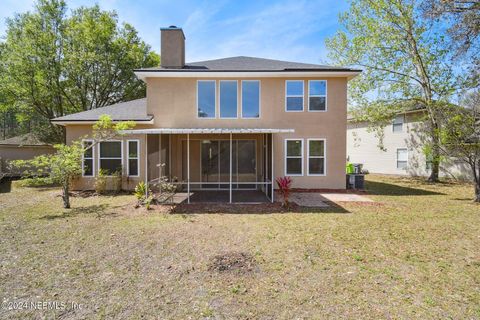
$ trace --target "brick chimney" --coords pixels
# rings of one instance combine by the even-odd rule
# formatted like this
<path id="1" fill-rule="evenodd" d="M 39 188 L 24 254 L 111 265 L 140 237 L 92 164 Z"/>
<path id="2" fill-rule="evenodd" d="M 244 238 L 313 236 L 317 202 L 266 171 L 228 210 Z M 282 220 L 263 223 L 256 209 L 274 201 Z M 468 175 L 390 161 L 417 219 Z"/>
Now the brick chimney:
<path id="1" fill-rule="evenodd" d="M 175 26 L 170 26 L 167 28 L 161 28 L 161 67 L 166 68 L 183 68 L 185 64 L 185 36 L 182 29 Z"/>

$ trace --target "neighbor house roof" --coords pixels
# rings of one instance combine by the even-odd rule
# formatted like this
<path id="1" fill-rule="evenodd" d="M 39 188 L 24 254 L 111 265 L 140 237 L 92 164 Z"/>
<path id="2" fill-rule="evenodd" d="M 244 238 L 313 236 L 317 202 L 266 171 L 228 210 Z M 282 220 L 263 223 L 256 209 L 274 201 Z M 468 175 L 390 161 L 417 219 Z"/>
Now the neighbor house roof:
<path id="1" fill-rule="evenodd" d="M 35 135 L 31 133 L 26 134 L 13 137 L 3 140 L 0 141 L 0 145 L 15 146 L 49 146 L 50 144 L 45 143 L 39 140 Z"/>
<path id="2" fill-rule="evenodd" d="M 78 123 L 87 122 L 93 122 L 98 120 L 101 115 L 109 115 L 113 121 L 125 121 L 148 122 L 152 120 L 153 116 L 147 114 L 146 98 L 144 98 L 115 104 L 99 108 L 59 117 L 51 120 L 54 123 L 60 124 L 76 122 Z"/>
<path id="3" fill-rule="evenodd" d="M 188 63 L 187 62 L 183 68 L 168 68 L 158 67 L 138 69 L 134 71 L 155 72 L 225 72 L 248 71 L 262 72 L 287 71 L 297 72 L 300 71 L 344 71 L 353 71 L 360 72 L 361 70 L 352 69 L 350 68 L 329 66 L 325 65 L 301 63 L 252 57 L 242 56 L 233 57 Z"/>

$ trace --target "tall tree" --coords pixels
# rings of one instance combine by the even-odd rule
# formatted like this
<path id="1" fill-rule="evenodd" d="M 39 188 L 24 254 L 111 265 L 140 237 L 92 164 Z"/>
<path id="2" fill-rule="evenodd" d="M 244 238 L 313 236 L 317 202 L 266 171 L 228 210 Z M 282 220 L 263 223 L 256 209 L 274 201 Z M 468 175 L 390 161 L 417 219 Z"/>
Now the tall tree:
<path id="1" fill-rule="evenodd" d="M 10 106 L 14 106 L 19 121 L 28 121 L 35 117 L 35 132 L 41 135 L 44 140 L 59 142 L 63 140 L 63 131 L 49 123 L 50 119 L 67 114 L 100 107 L 145 96 L 145 87 L 133 74 L 133 68 L 157 66 L 160 58 L 139 38 L 136 30 L 129 24 L 119 25 L 117 15 L 113 12 L 102 11 L 98 5 L 90 8 L 82 7 L 67 13 L 67 6 L 63 0 L 37 0 L 34 11 L 16 15 L 7 21 L 6 41 L 3 43 L 2 58 L 3 75 L 0 79 L 0 89 Z"/>
<path id="2" fill-rule="evenodd" d="M 442 144 L 442 150 L 446 155 L 454 157 L 464 163 L 470 168 L 475 187 L 475 201 L 480 203 L 480 90 L 477 89 L 466 94 L 461 103 L 466 107 L 459 107 L 455 105 L 447 104 L 444 106 L 442 114 L 444 125 L 441 132 Z"/>
<path id="3" fill-rule="evenodd" d="M 423 19 L 418 2 L 414 0 L 351 0 L 349 10 L 340 16 L 340 22 L 344 28 L 326 42 L 330 56 L 336 63 L 344 65 L 355 65 L 364 68 L 363 74 L 351 83 L 352 98 L 357 107 L 367 106 L 374 109 L 377 105 L 384 109 L 388 107 L 401 109 L 405 105 L 425 108 L 427 112 L 425 132 L 431 145 L 431 152 L 432 168 L 429 180 L 438 181 L 439 175 L 440 153 L 439 118 L 437 102 L 450 96 L 455 91 L 456 77 L 452 67 L 448 62 L 450 53 L 446 48 L 443 35 Z M 376 112 L 377 117 L 386 116 L 391 117 L 393 113 Z"/>
<path id="4" fill-rule="evenodd" d="M 473 82 L 473 85 L 478 85 L 480 81 L 480 0 L 424 0 L 422 6 L 425 16 L 434 20 L 441 20 L 448 25 L 448 32 L 452 39 L 451 44 L 452 49 L 456 51 L 456 57 L 461 60 L 469 60 L 471 77 L 468 78 Z"/>

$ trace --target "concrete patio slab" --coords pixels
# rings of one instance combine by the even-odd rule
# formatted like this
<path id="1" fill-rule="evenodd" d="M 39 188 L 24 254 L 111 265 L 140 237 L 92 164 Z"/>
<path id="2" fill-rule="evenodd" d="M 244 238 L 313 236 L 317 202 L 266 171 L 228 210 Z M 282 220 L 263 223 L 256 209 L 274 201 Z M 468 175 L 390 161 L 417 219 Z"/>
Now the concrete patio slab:
<path id="1" fill-rule="evenodd" d="M 321 194 L 317 193 L 308 193 L 296 192 L 290 194 L 290 201 L 295 203 L 300 206 L 309 207 L 329 207 L 329 206 L 325 201 L 325 199 Z"/>
<path id="2" fill-rule="evenodd" d="M 321 193 L 320 195 L 329 201 L 336 202 L 372 202 L 374 201 L 370 199 L 365 196 L 356 194 L 348 193 Z"/>

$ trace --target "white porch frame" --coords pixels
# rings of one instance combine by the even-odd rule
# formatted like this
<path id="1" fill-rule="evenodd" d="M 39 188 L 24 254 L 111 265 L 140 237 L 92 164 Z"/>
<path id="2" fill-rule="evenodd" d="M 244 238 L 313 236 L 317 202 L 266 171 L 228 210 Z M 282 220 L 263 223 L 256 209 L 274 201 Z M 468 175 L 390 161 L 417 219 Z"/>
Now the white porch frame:
<path id="1" fill-rule="evenodd" d="M 144 134 L 145 140 L 145 169 L 145 182 L 148 190 L 148 134 L 187 134 L 187 203 L 190 203 L 190 187 L 191 183 L 190 178 L 190 134 L 229 134 L 230 150 L 229 199 L 229 203 L 233 203 L 232 173 L 233 169 L 233 155 L 232 148 L 233 134 L 264 134 L 265 141 L 269 141 L 267 133 L 271 135 L 271 162 L 269 169 L 268 166 L 268 157 L 264 160 L 266 164 L 265 173 L 265 181 L 259 182 L 244 182 L 247 184 L 263 185 L 268 186 L 268 181 L 266 173 L 270 168 L 271 171 L 271 182 L 270 180 L 271 195 L 270 199 L 273 204 L 275 198 L 274 191 L 275 176 L 274 175 L 274 138 L 273 133 L 295 133 L 294 129 L 278 129 L 238 128 L 187 128 L 183 129 L 179 128 L 154 128 L 150 129 L 124 130 L 122 134 Z M 264 152 L 263 157 L 267 157 L 267 152 Z M 236 184 L 242 184 L 242 182 L 236 182 Z M 171 155 L 171 148 L 170 150 L 169 158 Z M 267 142 L 264 146 L 268 146 Z M 169 137 L 169 144 L 171 140 Z M 267 151 L 266 147 L 264 151 Z"/>

